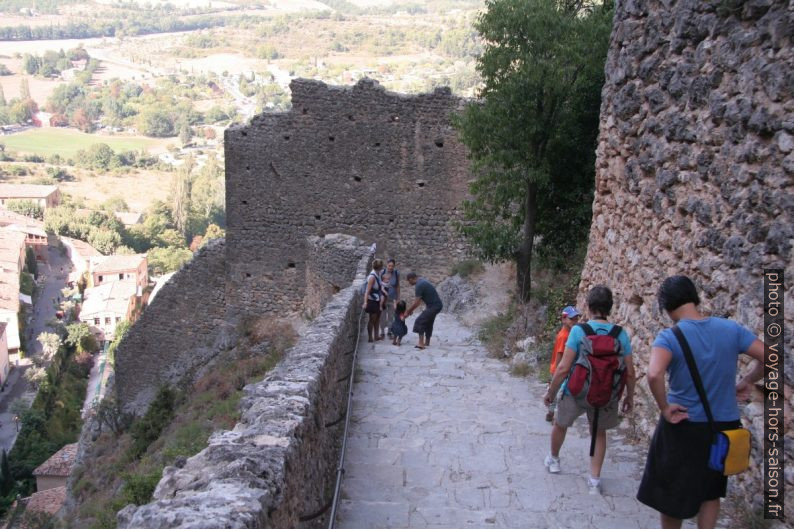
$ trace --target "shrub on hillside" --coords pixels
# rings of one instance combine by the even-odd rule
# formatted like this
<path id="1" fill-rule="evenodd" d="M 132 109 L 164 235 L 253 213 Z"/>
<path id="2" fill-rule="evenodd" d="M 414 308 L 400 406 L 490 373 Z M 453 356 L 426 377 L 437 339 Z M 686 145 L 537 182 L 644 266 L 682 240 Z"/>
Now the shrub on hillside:
<path id="1" fill-rule="evenodd" d="M 164 427 L 169 424 L 173 417 L 176 401 L 176 391 L 167 386 L 162 386 L 155 397 L 145 415 L 133 423 L 131 430 L 131 435 L 133 442 L 130 448 L 130 456 L 136 459 L 145 453 L 151 443 L 156 441 Z"/>

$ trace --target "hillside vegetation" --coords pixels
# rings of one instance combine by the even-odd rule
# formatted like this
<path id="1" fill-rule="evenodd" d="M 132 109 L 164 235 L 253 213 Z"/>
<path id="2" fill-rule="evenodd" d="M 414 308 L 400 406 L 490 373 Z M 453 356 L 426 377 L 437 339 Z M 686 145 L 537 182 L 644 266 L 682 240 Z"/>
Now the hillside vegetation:
<path id="1" fill-rule="evenodd" d="M 181 388 L 162 387 L 145 415 L 131 422 L 122 415 L 114 402 L 106 400 L 97 412 L 96 418 L 101 432 L 88 449 L 82 463 L 73 473 L 71 480 L 76 506 L 67 519 L 68 526 L 89 529 L 109 529 L 116 526 L 116 512 L 128 504 L 142 505 L 149 502 L 165 466 L 176 464 L 206 448 L 211 432 L 233 427 L 239 418 L 238 405 L 244 385 L 259 380 L 278 363 L 295 338 L 294 331 L 287 325 L 268 319 L 253 322 L 250 330 L 234 349 L 222 353 L 193 381 L 189 381 Z"/>

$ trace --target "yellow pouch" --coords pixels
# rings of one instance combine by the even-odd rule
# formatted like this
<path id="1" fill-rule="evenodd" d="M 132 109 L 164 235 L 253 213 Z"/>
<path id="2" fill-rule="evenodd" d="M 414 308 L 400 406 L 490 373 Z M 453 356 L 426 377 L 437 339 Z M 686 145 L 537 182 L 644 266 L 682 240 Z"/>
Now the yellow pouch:
<path id="1" fill-rule="evenodd" d="M 722 431 L 721 434 L 727 437 L 728 443 L 728 449 L 724 461 L 724 467 L 723 474 L 727 476 L 737 474 L 746 470 L 749 466 L 749 462 L 751 443 L 750 434 L 749 430 L 742 428 L 728 430 Z"/>

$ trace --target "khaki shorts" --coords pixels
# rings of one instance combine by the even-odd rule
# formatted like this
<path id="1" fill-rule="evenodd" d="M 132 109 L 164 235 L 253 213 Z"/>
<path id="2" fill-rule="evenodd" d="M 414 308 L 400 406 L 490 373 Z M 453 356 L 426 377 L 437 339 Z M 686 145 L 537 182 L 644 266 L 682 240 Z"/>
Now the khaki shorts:
<path id="1" fill-rule="evenodd" d="M 573 396 L 564 393 L 557 406 L 556 416 L 555 420 L 558 425 L 565 428 L 571 427 L 577 417 L 586 412 L 589 424 L 592 424 L 594 413 L 593 409 L 577 403 Z M 598 427 L 598 431 L 613 429 L 619 424 L 619 418 L 618 411 L 619 403 L 615 402 L 599 410 Z"/>

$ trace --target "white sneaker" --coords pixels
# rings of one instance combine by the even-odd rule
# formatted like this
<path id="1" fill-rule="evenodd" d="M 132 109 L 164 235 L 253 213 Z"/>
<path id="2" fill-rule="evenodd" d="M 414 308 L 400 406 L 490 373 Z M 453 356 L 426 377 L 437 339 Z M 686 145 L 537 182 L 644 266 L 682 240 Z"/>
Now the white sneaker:
<path id="1" fill-rule="evenodd" d="M 589 478 L 588 483 L 589 490 L 589 494 L 594 495 L 602 495 L 601 484 L 601 480 L 597 479 Z"/>
<path id="2" fill-rule="evenodd" d="M 549 473 L 560 473 L 560 461 L 558 457 L 554 457 L 549 453 L 544 460 L 544 464 L 547 468 Z"/>

